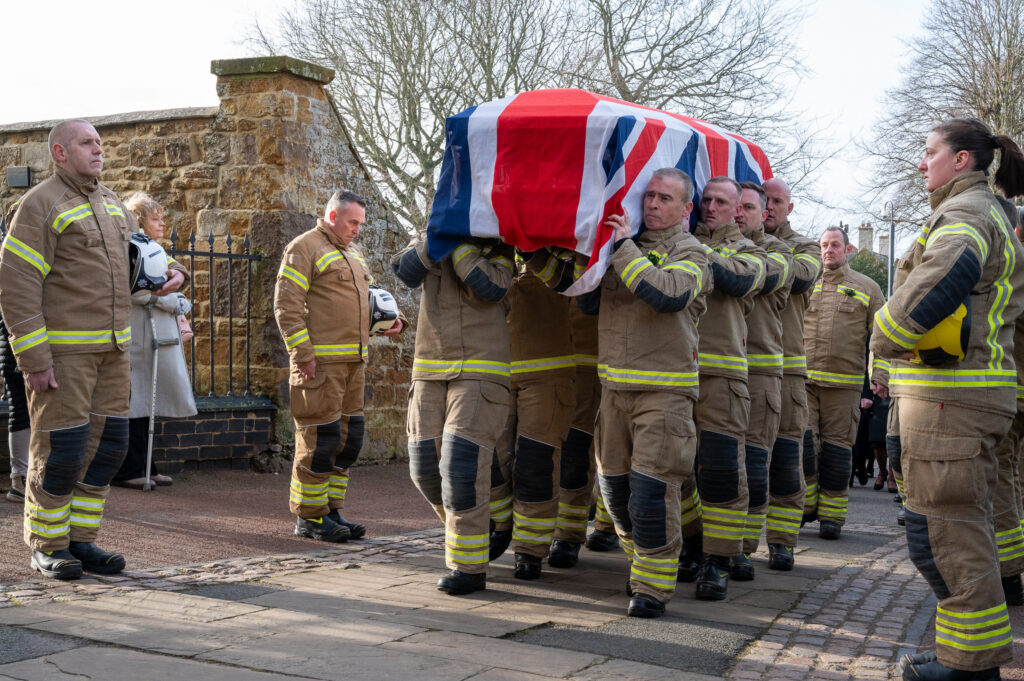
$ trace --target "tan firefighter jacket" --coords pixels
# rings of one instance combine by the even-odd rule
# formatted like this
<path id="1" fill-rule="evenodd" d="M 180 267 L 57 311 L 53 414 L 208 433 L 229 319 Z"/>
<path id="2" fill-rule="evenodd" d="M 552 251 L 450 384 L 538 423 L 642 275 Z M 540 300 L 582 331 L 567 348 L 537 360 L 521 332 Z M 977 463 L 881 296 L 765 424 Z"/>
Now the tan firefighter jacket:
<path id="1" fill-rule="evenodd" d="M 783 340 L 782 312 L 787 304 L 794 274 L 792 252 L 788 245 L 776 238 L 765 233 L 762 225 L 744 235 L 756 245 L 767 252 L 765 281 L 760 291 L 754 298 L 754 306 L 747 318 L 747 351 L 748 371 L 752 373 L 783 377 Z"/>
<path id="2" fill-rule="evenodd" d="M 763 285 L 766 273 L 766 252 L 743 236 L 735 223 L 725 224 L 712 231 L 703 223 L 698 223 L 695 234 L 707 254 L 714 281 L 714 291 L 708 296 L 707 311 L 699 321 L 699 352 L 700 372 L 702 376 L 721 376 L 746 381 L 747 375 L 746 337 L 747 333 L 746 316 L 753 307 L 755 297 Z"/>
<path id="3" fill-rule="evenodd" d="M 392 266 L 399 279 L 413 288 L 422 285 L 412 380 L 454 380 L 460 378 L 490 381 L 508 387 L 510 383 L 510 347 L 504 299 L 514 276 L 513 249 L 497 240 L 473 238 L 456 248 L 451 254 L 436 262 L 429 257 L 426 240 L 421 235 L 391 259 Z"/>
<path id="4" fill-rule="evenodd" d="M 346 248 L 321 218 L 315 228 L 298 236 L 286 246 L 278 273 L 275 290 L 275 316 L 293 364 L 305 364 L 315 359 L 320 363 L 366 361 L 369 338 L 370 315 L 369 308 L 369 285 L 372 279 L 359 249 L 351 242 Z"/>
<path id="5" fill-rule="evenodd" d="M 783 362 L 784 374 L 807 376 L 807 367 L 804 343 L 804 317 L 813 287 L 822 270 L 820 245 L 815 241 L 795 232 L 788 221 L 779 225 L 771 235 L 787 243 L 793 251 L 793 282 L 787 304 L 782 313 L 783 335 Z"/>
<path id="6" fill-rule="evenodd" d="M 1024 305 L 1024 252 L 988 186 L 985 174 L 979 171 L 959 176 L 930 194 L 932 213 L 906 255 L 897 264 L 893 296 L 876 315 L 871 347 L 876 355 L 891 360 L 890 391 L 895 395 L 1013 415 L 1016 410 L 1017 373 L 1012 350 L 1015 321 Z M 951 365 L 931 366 L 899 358 L 916 346 L 922 335 L 954 312 L 963 303 L 968 307 L 968 341 L 964 359 Z"/>
<path id="7" fill-rule="evenodd" d="M 10 334 L 11 347 L 22 372 L 41 372 L 52 367 L 52 355 L 101 352 L 126 348 L 131 338 L 131 304 L 128 245 L 138 223 L 112 190 L 95 181 L 83 184 L 59 167 L 54 174 L 26 193 L 19 203 L 0 254 L 0 308 Z"/>
<path id="8" fill-rule="evenodd" d="M 542 266 L 540 274 L 534 274 L 531 265 L 546 258 L 534 256 L 527 262 L 517 261 L 517 273 L 506 298 L 509 307 L 507 321 L 510 338 L 511 376 L 513 385 L 534 380 L 544 380 L 554 377 L 572 378 L 576 372 L 569 315 L 570 305 L 575 305 L 574 300 L 549 287 L 540 277 L 550 268 Z"/>
<path id="9" fill-rule="evenodd" d="M 592 315 L 599 310 L 599 350 L 598 371 L 605 389 L 637 391 L 671 391 L 696 398 L 698 389 L 697 336 L 697 320 L 705 309 L 705 296 L 713 285 L 706 256 L 699 242 L 678 225 L 662 230 L 644 231 L 632 239 L 622 240 L 612 255 L 609 268 L 597 289 L 578 298 L 582 310 Z"/>
<path id="10" fill-rule="evenodd" d="M 867 358 L 867 343 L 875 314 L 885 303 L 880 288 L 872 279 L 851 269 L 848 264 L 832 270 L 825 269 L 815 286 L 804 319 L 804 343 L 806 351 L 809 382 L 822 387 L 841 388 L 859 390 L 863 387 Z"/>

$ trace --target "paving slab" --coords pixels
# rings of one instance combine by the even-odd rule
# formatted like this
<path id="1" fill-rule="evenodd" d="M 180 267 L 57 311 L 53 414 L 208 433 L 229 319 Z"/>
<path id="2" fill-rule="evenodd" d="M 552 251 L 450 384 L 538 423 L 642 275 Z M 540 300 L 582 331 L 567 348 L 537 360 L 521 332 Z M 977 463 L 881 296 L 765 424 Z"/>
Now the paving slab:
<path id="1" fill-rule="evenodd" d="M 650 681 L 720 681 L 724 677 L 681 671 L 677 669 L 620 659 L 610 659 L 602 663 L 597 664 L 569 677 L 570 681 L 635 681 L 639 680 Z"/>
<path id="2" fill-rule="evenodd" d="M 5 664 L 55 653 L 80 647 L 89 644 L 86 640 L 49 633 L 20 627 L 8 626 L 0 626 L 0 664 Z"/>
<path id="3" fill-rule="evenodd" d="M 89 646 L 70 651 L 40 657 L 11 664 L 0 665 L 0 678 L 22 681 L 82 681 L 86 679 L 102 679 L 106 681 L 137 681 L 141 679 L 201 679 L 205 681 L 286 681 L 295 677 L 249 670 L 118 648 Z"/>

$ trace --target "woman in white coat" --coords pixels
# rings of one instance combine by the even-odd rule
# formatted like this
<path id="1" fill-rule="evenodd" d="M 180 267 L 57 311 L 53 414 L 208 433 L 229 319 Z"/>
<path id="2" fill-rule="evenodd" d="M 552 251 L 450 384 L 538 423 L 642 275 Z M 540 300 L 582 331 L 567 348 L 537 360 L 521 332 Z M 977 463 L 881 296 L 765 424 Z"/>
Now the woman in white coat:
<path id="1" fill-rule="evenodd" d="M 185 417 L 195 415 L 197 411 L 183 351 L 183 344 L 192 337 L 184 316 L 192 308 L 186 297 L 180 293 L 158 297 L 145 290 L 132 295 L 131 387 L 128 453 L 112 485 L 142 489 L 145 484 L 154 352 L 160 352 L 157 369 L 155 417 Z M 142 232 L 155 241 L 164 237 L 163 209 L 151 196 L 137 191 L 124 204 L 136 214 Z M 180 338 L 179 343 L 154 349 L 151 316 L 155 323 L 157 339 Z M 151 480 L 161 486 L 171 485 L 172 478 L 158 473 L 154 464 L 150 470 Z"/>

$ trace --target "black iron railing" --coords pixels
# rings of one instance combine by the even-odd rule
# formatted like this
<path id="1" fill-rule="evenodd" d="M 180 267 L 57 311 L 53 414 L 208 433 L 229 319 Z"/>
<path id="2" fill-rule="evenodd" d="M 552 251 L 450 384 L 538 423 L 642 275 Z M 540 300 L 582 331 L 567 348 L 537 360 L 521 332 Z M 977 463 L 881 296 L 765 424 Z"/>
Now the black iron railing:
<path id="1" fill-rule="evenodd" d="M 219 301 L 215 299 L 216 265 L 223 262 L 226 266 L 227 324 L 227 389 L 224 397 L 235 397 L 234 386 L 234 351 L 235 287 L 234 272 L 236 267 L 245 267 L 245 372 L 243 397 L 251 396 L 251 297 L 253 264 L 261 260 L 263 256 L 250 253 L 250 243 L 248 235 L 244 236 L 242 253 L 232 253 L 232 238 L 229 233 L 224 241 L 225 251 L 216 251 L 212 229 L 207 240 L 208 248 L 204 250 L 196 250 L 197 237 L 194 231 L 189 236 L 187 249 L 170 248 L 166 252 L 179 261 L 187 257 L 189 272 L 195 276 L 197 260 L 208 263 L 207 301 L 208 305 L 209 338 L 205 339 L 209 347 L 209 374 L 208 397 L 216 397 L 216 349 L 218 340 L 216 330 L 215 310 Z M 201 386 L 197 384 L 196 361 L 196 350 L 198 334 L 194 333 L 190 343 L 190 375 L 194 392 L 199 395 Z M 189 314 L 190 323 L 195 319 L 196 287 L 193 283 L 189 290 L 190 301 L 192 308 Z M 171 244 L 178 244 L 175 229 L 170 236 Z M 193 323 L 193 330 L 198 327 Z"/>

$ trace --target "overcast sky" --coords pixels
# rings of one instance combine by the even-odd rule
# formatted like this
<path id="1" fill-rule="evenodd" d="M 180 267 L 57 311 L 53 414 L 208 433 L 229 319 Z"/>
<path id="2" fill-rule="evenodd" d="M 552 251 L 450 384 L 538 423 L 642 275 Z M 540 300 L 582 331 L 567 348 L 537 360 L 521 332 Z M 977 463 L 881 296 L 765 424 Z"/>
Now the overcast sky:
<path id="1" fill-rule="evenodd" d="M 0 123 L 8 123 L 217 104 L 214 76 L 210 74 L 210 60 L 249 55 L 240 43 L 255 17 L 271 25 L 283 3 L 264 0 L 237 1 L 181 0 L 157 4 L 111 0 L 89 5 L 65 0 L 37 0 L 30 2 L 4 2 L 3 19 L 6 62 L 3 72 L 4 93 L 0 107 Z M 880 111 L 884 91 L 900 82 L 898 68 L 908 60 L 907 42 L 919 31 L 925 0 L 865 0 L 855 3 L 821 0 L 809 7 L 799 42 L 809 73 L 795 94 L 797 104 L 828 125 L 836 145 L 867 134 Z M 857 184 L 868 170 L 851 144 L 842 157 L 826 165 L 817 187 L 844 210 L 833 212 L 797 208 L 793 223 L 815 232 L 840 220 L 855 226 L 866 217 L 860 211 L 861 187 Z"/>

